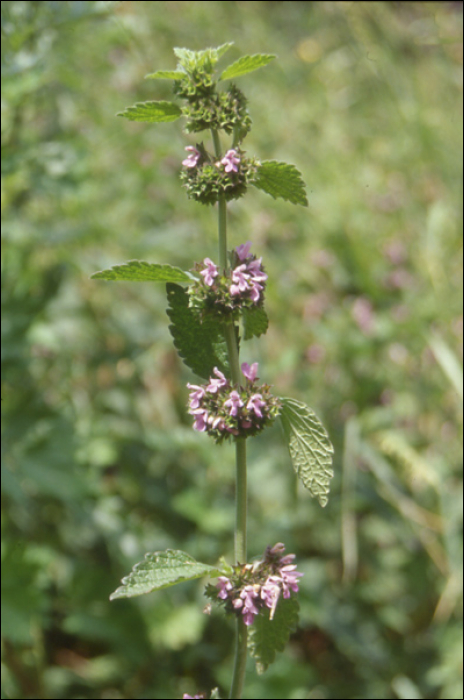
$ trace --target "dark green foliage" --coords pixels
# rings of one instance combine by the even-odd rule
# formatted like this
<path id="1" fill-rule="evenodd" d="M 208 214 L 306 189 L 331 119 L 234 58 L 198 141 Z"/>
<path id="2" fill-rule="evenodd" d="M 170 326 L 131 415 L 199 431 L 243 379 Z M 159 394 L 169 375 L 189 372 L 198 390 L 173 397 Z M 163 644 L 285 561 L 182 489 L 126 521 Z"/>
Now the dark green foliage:
<path id="1" fill-rule="evenodd" d="M 199 325 L 198 316 L 189 306 L 189 296 L 187 290 L 173 283 L 166 284 L 169 307 L 168 305 L 167 313 L 172 323 L 169 328 L 173 338 L 174 344 L 185 364 L 204 380 L 212 376 L 214 367 L 223 372 L 228 372 L 227 351 L 222 329 L 215 319 L 207 316 Z"/>
<path id="2" fill-rule="evenodd" d="M 272 621 L 268 610 L 264 608 L 255 619 L 248 632 L 248 644 L 250 652 L 255 660 L 258 673 L 263 674 L 274 661 L 276 653 L 283 651 L 291 634 L 296 628 L 298 622 L 299 604 L 295 595 L 288 598 L 279 600 Z"/>
<path id="3" fill-rule="evenodd" d="M 243 314 L 244 340 L 248 340 L 255 336 L 258 337 L 266 333 L 268 328 L 269 322 L 265 309 L 261 307 L 244 309 Z"/>

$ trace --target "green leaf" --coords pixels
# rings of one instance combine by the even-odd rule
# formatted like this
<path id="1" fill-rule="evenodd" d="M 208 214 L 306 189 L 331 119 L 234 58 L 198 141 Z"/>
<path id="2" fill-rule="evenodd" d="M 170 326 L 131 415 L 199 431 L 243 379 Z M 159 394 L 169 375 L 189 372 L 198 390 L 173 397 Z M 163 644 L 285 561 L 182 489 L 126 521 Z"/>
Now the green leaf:
<path id="1" fill-rule="evenodd" d="M 330 480 L 333 476 L 332 463 L 332 457 L 334 450 L 324 426 L 316 415 L 306 404 L 290 398 L 281 398 L 282 408 L 280 416 L 287 440 L 294 469 L 303 484 L 309 491 L 312 496 L 317 498 L 322 508 L 327 504 Z"/>
<path id="2" fill-rule="evenodd" d="M 281 198 L 294 204 L 299 204 L 306 207 L 308 203 L 305 191 L 305 184 L 300 173 L 294 165 L 272 160 L 270 161 L 264 161 L 258 166 L 256 174 L 251 184 L 269 194 L 275 199 Z"/>
<path id="3" fill-rule="evenodd" d="M 256 70 L 266 65 L 276 57 L 275 55 L 265 54 L 256 54 L 254 55 L 249 55 L 243 56 L 225 69 L 222 73 L 219 79 L 224 80 L 236 78 Z"/>
<path id="4" fill-rule="evenodd" d="M 194 51 L 184 48 L 177 47 L 173 49 L 174 53 L 179 60 L 180 65 L 187 70 L 194 68 L 201 69 L 212 69 L 219 59 L 233 44 L 233 41 L 222 45 L 216 48 L 210 48 L 199 51 Z"/>
<path id="5" fill-rule="evenodd" d="M 296 597 L 292 596 L 287 599 L 281 598 L 277 605 L 273 620 L 269 619 L 270 611 L 263 609 L 255 618 L 252 625 L 248 629 L 248 646 L 250 653 L 255 659 L 257 672 L 263 674 L 269 666 L 275 659 L 276 652 L 283 651 L 291 633 L 298 623 L 299 605 Z"/>
<path id="6" fill-rule="evenodd" d="M 244 340 L 248 340 L 255 336 L 258 337 L 267 332 L 269 321 L 266 312 L 263 307 L 256 307 L 252 308 L 248 308 L 244 309 L 242 319 L 243 319 L 244 335 Z"/>
<path id="7" fill-rule="evenodd" d="M 189 296 L 187 290 L 176 284 L 168 283 L 166 287 L 169 306 L 167 312 L 172 324 L 169 328 L 174 340 L 174 344 L 185 364 L 202 378 L 207 379 L 211 376 L 215 367 L 227 375 L 229 374 L 229 366 L 227 356 L 227 348 L 221 326 L 214 318 L 206 317 L 201 323 L 198 316 L 189 306 Z"/>
<path id="8" fill-rule="evenodd" d="M 166 79 L 179 80 L 183 79 L 187 74 L 183 71 L 164 71 L 160 70 L 150 74 L 145 75 L 145 79 Z"/>
<path id="9" fill-rule="evenodd" d="M 124 117 L 132 121 L 145 122 L 169 122 L 177 120 L 182 114 L 182 110 L 174 103 L 166 101 L 149 101 L 137 103 L 134 106 L 128 107 L 122 112 L 117 113 L 117 116 Z"/>
<path id="10" fill-rule="evenodd" d="M 194 278 L 189 272 L 185 272 L 179 268 L 166 264 L 154 264 L 143 261 L 132 260 L 120 265 L 116 265 L 108 269 L 97 272 L 91 275 L 91 279 L 101 279 L 113 281 L 123 281 L 176 282 L 180 283 L 185 282 L 191 283 Z"/>
<path id="11" fill-rule="evenodd" d="M 220 572 L 218 569 L 196 561 L 193 557 L 182 551 L 169 549 L 161 552 L 147 553 L 144 560 L 136 564 L 129 575 L 122 579 L 122 585 L 111 594 L 110 600 L 132 597 L 168 587 L 184 581 L 200 578 L 206 575 L 218 576 Z"/>

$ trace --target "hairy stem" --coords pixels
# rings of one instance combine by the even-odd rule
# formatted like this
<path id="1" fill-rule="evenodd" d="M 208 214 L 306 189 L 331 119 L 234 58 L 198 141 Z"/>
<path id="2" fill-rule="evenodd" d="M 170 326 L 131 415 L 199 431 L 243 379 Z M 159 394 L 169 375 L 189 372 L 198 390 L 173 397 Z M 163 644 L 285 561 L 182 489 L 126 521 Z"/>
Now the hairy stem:
<path id="1" fill-rule="evenodd" d="M 246 438 L 238 438 L 236 442 L 236 512 L 234 546 L 234 554 L 235 562 L 245 564 L 247 555 L 247 491 Z M 230 694 L 229 698 L 240 699 L 241 697 L 245 676 L 247 653 L 247 629 L 241 616 L 237 620 L 234 672 Z M 224 331 L 227 348 L 232 384 L 240 384 L 240 372 L 239 351 L 235 326 L 232 322 L 224 325 Z M 227 246 L 227 210 L 225 198 L 220 196 L 218 203 L 218 216 L 219 260 L 220 267 L 227 271 L 228 267 Z M 212 129 L 212 135 L 216 157 L 221 158 L 221 147 L 218 132 Z"/>

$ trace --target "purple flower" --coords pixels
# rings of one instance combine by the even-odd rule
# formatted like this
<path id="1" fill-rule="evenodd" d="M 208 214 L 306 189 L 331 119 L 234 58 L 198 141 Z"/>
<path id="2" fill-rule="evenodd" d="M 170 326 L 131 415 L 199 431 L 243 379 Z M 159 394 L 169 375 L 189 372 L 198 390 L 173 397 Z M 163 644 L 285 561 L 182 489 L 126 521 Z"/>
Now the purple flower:
<path id="1" fill-rule="evenodd" d="M 282 582 L 283 594 L 284 598 L 290 598 L 290 591 L 297 592 L 299 591 L 298 582 L 297 578 L 303 576 L 303 573 L 295 571 L 297 565 L 288 565 L 280 568 L 280 574 L 282 578 Z"/>
<path id="2" fill-rule="evenodd" d="M 213 371 L 218 379 L 210 378 L 210 384 L 206 387 L 206 391 L 213 393 L 217 393 L 219 389 L 227 385 L 228 381 L 222 372 L 221 373 L 216 366 Z"/>
<path id="3" fill-rule="evenodd" d="M 233 586 L 228 578 L 224 576 L 218 576 L 218 582 L 216 586 L 219 590 L 218 597 L 222 599 L 228 599 L 228 591 L 232 590 Z"/>
<path id="4" fill-rule="evenodd" d="M 207 427 L 208 414 L 206 410 L 200 408 L 189 411 L 195 418 L 193 428 L 198 431 L 201 432 L 205 431 Z"/>
<path id="5" fill-rule="evenodd" d="M 268 547 L 265 553 L 270 553 L 268 554 L 273 555 L 282 554 L 285 550 L 285 546 L 284 544 L 279 542 L 280 543 L 276 543 L 273 547 Z"/>
<path id="6" fill-rule="evenodd" d="M 251 396 L 247 403 L 246 408 L 251 411 L 254 411 L 255 415 L 259 418 L 264 418 L 261 409 L 266 406 L 266 402 L 262 400 L 262 395 L 258 393 Z"/>
<path id="7" fill-rule="evenodd" d="M 248 256 L 251 245 L 251 241 L 249 241 L 244 244 L 242 244 L 235 249 L 238 257 L 240 261 L 244 261 Z"/>
<path id="8" fill-rule="evenodd" d="M 196 167 L 197 163 L 201 156 L 201 154 L 195 147 L 191 146 L 186 146 L 185 150 L 190 153 L 186 159 L 182 161 L 182 165 L 188 168 Z"/>
<path id="9" fill-rule="evenodd" d="M 199 273 L 204 277 L 205 285 L 212 286 L 214 282 L 214 278 L 218 275 L 218 269 L 214 262 L 209 259 L 210 258 L 205 258 L 203 262 L 206 267 Z"/>
<path id="10" fill-rule="evenodd" d="M 267 280 L 268 276 L 261 268 L 262 257 L 258 259 L 252 260 L 247 266 L 247 271 L 252 275 L 252 279 L 257 282 L 263 282 Z"/>
<path id="11" fill-rule="evenodd" d="M 244 623 L 247 625 L 251 625 L 254 620 L 254 616 L 258 614 L 259 610 L 254 603 L 254 599 L 259 597 L 259 586 L 246 585 L 243 589 L 240 594 L 243 604 L 241 605 L 233 601 L 234 607 L 241 608 L 244 619 Z"/>
<path id="12" fill-rule="evenodd" d="M 234 296 L 239 294 L 248 290 L 249 288 L 248 284 L 249 276 L 245 271 L 247 265 L 243 264 L 234 269 L 232 273 L 232 281 L 233 283 L 230 288 L 230 293 Z"/>
<path id="13" fill-rule="evenodd" d="M 237 416 L 238 409 L 244 405 L 238 392 L 234 390 L 230 394 L 228 400 L 224 402 L 224 406 L 231 408 L 229 414 L 234 417 Z"/>
<path id="14" fill-rule="evenodd" d="M 261 589 L 261 597 L 267 607 L 271 609 L 270 615 L 270 619 L 273 619 L 278 600 L 280 596 L 282 579 L 276 576 L 269 576 L 266 582 Z"/>
<path id="15" fill-rule="evenodd" d="M 201 400 L 205 395 L 205 388 L 201 386 L 189 384 L 188 382 L 187 387 L 192 391 L 189 397 L 190 408 L 195 409 L 199 408 L 201 404 Z"/>
<path id="16" fill-rule="evenodd" d="M 256 282 L 252 281 L 251 286 L 250 297 L 252 301 L 256 303 L 259 301 L 260 297 L 260 293 L 263 289 L 263 286 L 259 284 Z"/>
<path id="17" fill-rule="evenodd" d="M 250 366 L 248 363 L 244 362 L 241 366 L 241 370 L 243 374 L 249 381 L 254 382 L 257 376 L 258 368 L 258 362 L 254 363 Z"/>
<path id="18" fill-rule="evenodd" d="M 237 153 L 234 149 L 232 149 L 227 151 L 227 152 L 220 162 L 222 164 L 225 166 L 225 170 L 227 173 L 233 171 L 238 173 L 238 166 L 240 162 L 240 159 Z"/>

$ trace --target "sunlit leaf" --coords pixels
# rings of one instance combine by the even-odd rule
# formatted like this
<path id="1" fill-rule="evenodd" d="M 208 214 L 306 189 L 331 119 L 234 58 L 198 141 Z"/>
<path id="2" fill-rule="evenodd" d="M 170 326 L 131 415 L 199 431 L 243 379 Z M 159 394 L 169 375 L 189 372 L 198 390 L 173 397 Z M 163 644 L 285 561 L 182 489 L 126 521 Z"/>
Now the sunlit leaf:
<path id="1" fill-rule="evenodd" d="M 326 430 L 321 422 L 312 409 L 302 402 L 288 398 L 281 398 L 282 408 L 280 416 L 295 471 L 305 487 L 309 490 L 310 494 L 318 499 L 319 503 L 323 507 L 327 504 L 331 478 L 333 477 L 332 458 L 334 450 Z"/>
<path id="2" fill-rule="evenodd" d="M 206 575 L 219 575 L 219 570 L 197 561 L 192 557 L 181 550 L 168 550 L 159 552 L 147 553 L 144 560 L 136 564 L 130 574 L 122 579 L 122 585 L 111 594 L 110 600 L 132 597 L 158 590 L 189 580 L 200 578 Z"/>
<path id="3" fill-rule="evenodd" d="M 304 206 L 308 205 L 305 189 L 305 184 L 300 173 L 297 168 L 293 165 L 282 162 L 272 161 L 264 161 L 258 166 L 256 175 L 252 183 L 257 188 L 271 195 L 274 199 L 281 198 L 294 204 L 298 204 Z"/>
<path id="4" fill-rule="evenodd" d="M 247 55 L 240 58 L 223 71 L 220 77 L 221 80 L 225 80 L 239 77 L 265 66 L 276 57 L 275 55 L 265 54 L 257 54 L 253 55 Z"/>
<path id="5" fill-rule="evenodd" d="M 176 267 L 166 264 L 156 264 L 135 260 L 131 260 L 126 263 L 109 268 L 95 273 L 91 275 L 91 279 L 101 279 L 113 281 L 132 281 L 165 282 L 192 282 L 194 276 Z"/>
<path id="6" fill-rule="evenodd" d="M 117 113 L 117 115 L 133 121 L 154 123 L 157 122 L 169 122 L 177 120 L 182 114 L 182 110 L 174 103 L 166 101 L 149 101 L 137 103 L 133 106 L 128 107 L 122 112 Z"/>

